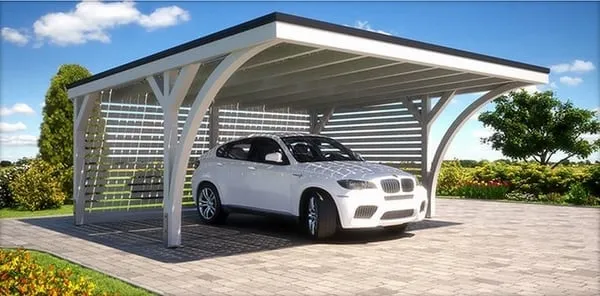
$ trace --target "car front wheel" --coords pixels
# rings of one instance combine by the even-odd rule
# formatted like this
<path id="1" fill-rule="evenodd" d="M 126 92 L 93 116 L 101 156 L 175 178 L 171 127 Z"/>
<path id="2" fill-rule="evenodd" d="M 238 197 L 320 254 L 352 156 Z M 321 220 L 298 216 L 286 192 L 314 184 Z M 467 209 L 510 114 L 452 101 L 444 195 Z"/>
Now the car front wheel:
<path id="1" fill-rule="evenodd" d="M 203 223 L 210 224 L 215 224 L 224 222 L 226 217 L 226 213 L 222 210 L 220 198 L 219 194 L 215 186 L 209 183 L 204 183 L 199 186 L 198 191 L 198 196 L 196 205 L 200 218 Z"/>
<path id="2" fill-rule="evenodd" d="M 337 230 L 337 209 L 332 199 L 324 193 L 316 191 L 311 191 L 308 196 L 305 206 L 306 208 L 304 212 L 306 216 L 304 220 L 306 231 L 312 239 L 323 239 L 334 235 Z"/>

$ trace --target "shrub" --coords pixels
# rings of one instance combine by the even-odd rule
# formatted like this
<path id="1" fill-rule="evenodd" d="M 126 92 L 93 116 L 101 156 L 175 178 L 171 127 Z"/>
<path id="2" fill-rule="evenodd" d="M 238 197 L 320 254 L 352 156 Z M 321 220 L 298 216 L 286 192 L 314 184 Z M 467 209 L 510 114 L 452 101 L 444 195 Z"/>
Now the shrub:
<path id="1" fill-rule="evenodd" d="M 438 180 L 437 193 L 441 195 L 457 195 L 456 193 L 457 189 L 468 183 L 472 179 L 467 169 L 462 167 L 459 161 L 446 161 L 448 162 L 443 162 L 441 171 Z"/>
<path id="2" fill-rule="evenodd" d="M 508 182 L 491 181 L 487 182 L 475 181 L 459 187 L 455 191 L 455 195 L 462 196 L 466 198 L 496 199 L 503 199 L 509 190 Z"/>
<path id="3" fill-rule="evenodd" d="M 553 203 L 562 204 L 566 202 L 566 196 L 559 193 L 553 192 L 552 193 L 544 194 L 539 195 L 538 198 L 541 201 Z"/>
<path id="4" fill-rule="evenodd" d="M 30 253 L 21 249 L 17 250 L 4 250 L 0 249 L 0 283 L 0 295 L 58 295 L 62 296 L 75 295 L 92 295 L 95 285 L 87 279 L 82 277 L 76 279 L 72 279 L 72 274 L 69 269 L 57 270 L 52 266 L 46 269 L 36 263 L 31 257 Z"/>
<path id="5" fill-rule="evenodd" d="M 574 184 L 571 188 L 567 194 L 566 202 L 577 205 L 594 205 L 598 204 L 598 198 L 591 195 L 585 187 L 581 184 Z"/>
<path id="6" fill-rule="evenodd" d="M 27 163 L 19 165 L 16 165 L 12 167 L 3 169 L 0 174 L 0 208 L 10 207 L 14 207 L 16 204 L 11 190 L 10 189 L 9 185 L 15 178 L 17 176 L 23 173 L 28 167 Z"/>
<path id="7" fill-rule="evenodd" d="M 53 166 L 40 159 L 33 160 L 28 169 L 14 178 L 14 179 L 9 185 L 10 189 L 15 200 L 21 208 L 33 211 L 37 210 L 60 207 L 64 203 L 65 195 L 61 188 L 62 184 L 62 172 L 60 167 Z"/>
<path id="8" fill-rule="evenodd" d="M 510 200 L 521 201 L 534 201 L 538 200 L 536 196 L 534 194 L 530 193 L 515 191 L 514 191 L 506 194 L 506 199 Z"/>
<path id="9" fill-rule="evenodd" d="M 600 197 L 600 164 L 596 164 L 591 166 L 586 170 L 586 175 L 583 182 L 587 189 L 593 196 Z"/>

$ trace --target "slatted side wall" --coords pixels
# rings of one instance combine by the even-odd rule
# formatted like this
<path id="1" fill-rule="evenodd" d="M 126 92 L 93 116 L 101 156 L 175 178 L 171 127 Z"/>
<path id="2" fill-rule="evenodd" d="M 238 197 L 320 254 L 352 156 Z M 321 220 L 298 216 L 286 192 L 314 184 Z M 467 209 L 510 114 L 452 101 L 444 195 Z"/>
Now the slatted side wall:
<path id="1" fill-rule="evenodd" d="M 356 108 L 337 108 L 321 133 L 336 139 L 354 151 L 359 153 L 368 161 L 384 163 L 398 167 L 414 173 L 420 173 L 421 161 L 421 126 L 405 107 L 400 103 L 396 103 Z M 416 101 L 415 105 L 420 109 L 420 101 Z"/>
<path id="2" fill-rule="evenodd" d="M 113 98 L 110 92 L 103 92 L 89 120 L 86 135 L 86 151 L 83 188 L 86 200 L 86 210 L 91 212 L 106 211 L 129 211 L 162 207 L 163 189 L 163 115 L 161 107 L 152 95 L 141 94 L 135 97 L 121 98 Z M 267 132 L 292 132 L 303 133 L 309 131 L 309 118 L 308 114 L 287 109 L 277 109 L 271 110 L 261 107 L 240 109 L 236 104 L 219 108 L 219 143 L 221 143 L 254 133 Z M 184 205 L 191 205 L 191 177 L 195 160 L 209 148 L 208 131 L 209 118 L 206 113 L 195 139 L 187 171 L 184 192 Z M 180 136 L 190 110 L 190 106 L 184 106 L 179 109 L 178 122 L 178 131 Z"/>

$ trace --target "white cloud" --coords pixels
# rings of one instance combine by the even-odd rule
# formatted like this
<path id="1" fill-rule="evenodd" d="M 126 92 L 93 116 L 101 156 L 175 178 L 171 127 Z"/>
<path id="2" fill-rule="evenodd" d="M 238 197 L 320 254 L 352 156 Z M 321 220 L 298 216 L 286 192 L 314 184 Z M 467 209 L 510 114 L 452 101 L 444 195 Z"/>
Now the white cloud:
<path id="1" fill-rule="evenodd" d="M 8 42 L 15 44 L 19 46 L 23 46 L 27 44 L 29 41 L 29 37 L 26 32 L 21 32 L 15 29 L 7 27 L 2 27 L 1 32 L 2 39 Z"/>
<path id="2" fill-rule="evenodd" d="M 523 89 L 528 93 L 531 94 L 533 94 L 537 92 L 541 92 L 541 90 L 538 86 L 534 85 L 532 85 L 522 88 Z"/>
<path id="3" fill-rule="evenodd" d="M 556 81 L 555 83 L 554 81 L 550 83 L 549 86 L 551 89 L 557 89 L 558 87 L 556 83 Z"/>
<path id="4" fill-rule="evenodd" d="M 2 107 L 0 109 L 0 116 L 6 116 L 19 113 L 24 114 L 34 114 L 35 112 L 31 107 L 26 104 L 22 103 L 17 103 L 15 104 L 10 108 Z"/>
<path id="5" fill-rule="evenodd" d="M 10 136 L 0 135 L 0 144 L 4 146 L 4 145 L 9 146 L 37 146 L 37 142 L 38 138 L 37 136 L 29 135 L 18 135 Z"/>
<path id="6" fill-rule="evenodd" d="M 600 139 L 600 134 L 585 134 L 581 135 L 581 138 L 588 141 L 594 141 L 598 139 Z"/>
<path id="7" fill-rule="evenodd" d="M 386 31 L 375 29 L 374 30 L 368 22 L 369 21 L 363 21 L 359 20 L 355 22 L 354 27 L 356 28 L 365 30 L 382 34 L 388 35 L 392 35 L 391 33 Z"/>
<path id="8" fill-rule="evenodd" d="M 47 42 L 61 46 L 81 44 L 91 41 L 97 41 L 105 43 L 110 42 L 109 30 L 121 26 L 131 24 L 137 24 L 150 30 L 172 26 L 189 20 L 190 16 L 188 12 L 176 6 L 163 7 L 157 9 L 149 15 L 142 14 L 135 6 L 133 1 L 113 2 L 100 2 L 95 0 L 80 2 L 72 11 L 49 13 L 39 18 L 33 25 L 34 32 L 39 42 Z"/>
<path id="9" fill-rule="evenodd" d="M 469 119 L 470 120 L 478 120 L 478 118 L 481 114 L 481 112 L 476 112 L 476 113 L 472 115 Z"/>
<path id="10" fill-rule="evenodd" d="M 190 15 L 188 11 L 182 9 L 176 6 L 172 6 L 166 7 L 159 8 L 149 15 L 142 15 L 139 20 L 139 24 L 149 30 L 177 25 L 178 23 L 187 21 L 190 19 Z"/>
<path id="11" fill-rule="evenodd" d="M 8 133 L 17 131 L 24 130 L 27 128 L 25 124 L 21 122 L 16 123 L 12 123 L 0 122 L 0 132 L 3 133 Z"/>
<path id="12" fill-rule="evenodd" d="M 560 82 L 569 86 L 576 86 L 582 83 L 583 81 L 583 79 L 579 77 L 563 76 L 559 79 Z"/>
<path id="13" fill-rule="evenodd" d="M 578 73 L 582 73 L 591 71 L 595 69 L 595 67 L 591 61 L 585 61 L 577 59 L 570 63 L 565 63 L 554 65 L 551 66 L 551 71 L 557 73 L 573 72 Z"/>

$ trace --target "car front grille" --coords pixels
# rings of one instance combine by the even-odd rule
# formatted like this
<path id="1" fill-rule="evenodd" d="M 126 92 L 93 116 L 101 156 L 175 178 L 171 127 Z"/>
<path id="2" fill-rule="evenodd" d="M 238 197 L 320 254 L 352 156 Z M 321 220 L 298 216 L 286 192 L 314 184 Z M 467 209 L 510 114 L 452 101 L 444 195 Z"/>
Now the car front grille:
<path id="1" fill-rule="evenodd" d="M 395 193 L 400 191 L 400 182 L 396 179 L 382 179 L 380 183 L 383 191 L 387 193 Z"/>
<path id="2" fill-rule="evenodd" d="M 414 211 L 411 209 L 406 209 L 408 210 L 403 210 L 389 211 L 384 213 L 381 218 L 383 220 L 399 219 L 404 218 L 410 217 L 412 216 Z"/>
<path id="3" fill-rule="evenodd" d="M 411 194 L 407 195 L 389 195 L 384 197 L 386 201 L 402 200 L 406 200 L 413 199 L 413 195 Z"/>
<path id="4" fill-rule="evenodd" d="M 357 208 L 355 212 L 354 218 L 367 219 L 371 218 L 377 210 L 377 206 L 361 206 Z"/>
<path id="5" fill-rule="evenodd" d="M 401 178 L 401 183 L 402 191 L 405 192 L 412 192 L 414 189 L 414 181 L 411 179 L 403 178 L 402 180 Z"/>

